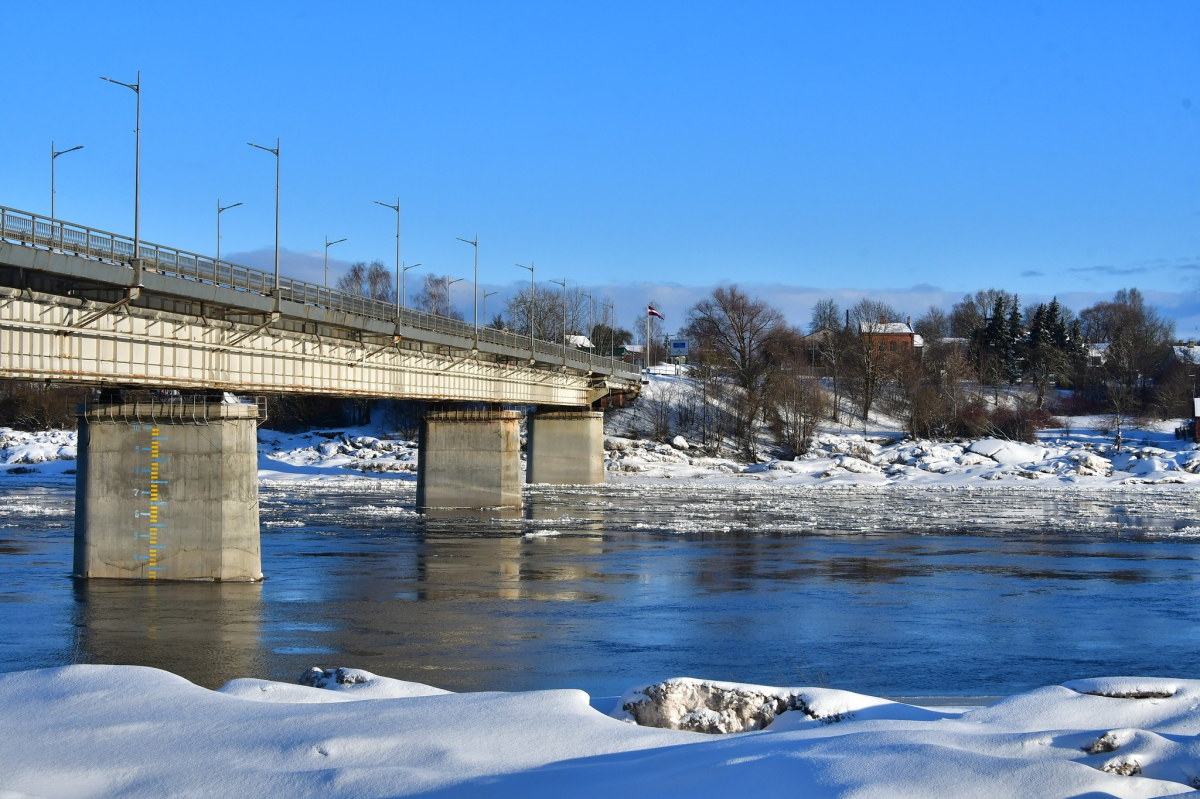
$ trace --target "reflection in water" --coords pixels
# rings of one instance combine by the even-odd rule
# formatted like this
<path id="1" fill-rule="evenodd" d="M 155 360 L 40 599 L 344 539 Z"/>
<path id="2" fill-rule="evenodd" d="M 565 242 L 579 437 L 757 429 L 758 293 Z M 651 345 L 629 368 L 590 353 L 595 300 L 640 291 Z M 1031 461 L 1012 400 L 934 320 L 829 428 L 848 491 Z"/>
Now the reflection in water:
<path id="1" fill-rule="evenodd" d="M 73 580 L 77 662 L 143 665 L 170 671 L 197 683 L 207 685 L 220 684 L 232 678 L 261 672 L 265 664 L 260 652 L 262 607 L 261 584 L 240 583 L 161 583 L 95 580 Z"/>
<path id="2" fill-rule="evenodd" d="M 7 670 L 83 662 L 137 664 L 163 668 L 213 688 L 238 675 L 290 680 L 309 666 L 351 666 L 456 690 L 505 690 L 573 686 L 603 695 L 655 678 L 682 675 L 783 684 L 824 684 L 882 694 L 1001 694 L 1080 676 L 1108 673 L 1187 674 L 1200 665 L 1199 540 L 1153 536 L 1198 523 L 1186 492 L 1143 493 L 1103 500 L 1090 493 L 1071 503 L 1056 493 L 888 493 L 885 502 L 867 492 L 724 493 L 674 489 L 532 490 L 523 514 L 509 518 L 416 515 L 411 484 L 356 482 L 334 486 L 265 486 L 262 497 L 264 584 L 153 583 L 68 580 L 71 554 L 71 489 L 13 489 L 0 496 L 0 658 Z"/>

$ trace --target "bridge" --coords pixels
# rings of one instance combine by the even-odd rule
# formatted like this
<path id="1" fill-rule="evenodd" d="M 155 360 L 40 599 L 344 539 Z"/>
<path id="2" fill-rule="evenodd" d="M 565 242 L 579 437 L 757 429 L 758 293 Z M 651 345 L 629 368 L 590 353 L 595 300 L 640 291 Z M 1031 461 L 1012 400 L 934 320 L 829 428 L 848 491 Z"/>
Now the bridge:
<path id="1" fill-rule="evenodd" d="M 502 406 L 536 406 L 528 425 L 529 482 L 603 483 L 601 403 L 637 396 L 641 375 L 629 365 L 591 352 L 430 314 L 280 276 L 277 287 L 272 273 L 88 227 L 0 206 L 0 378 L 100 387 L 102 399 L 80 407 L 75 572 L 78 576 L 160 579 L 259 579 L 256 436 L 259 406 L 212 402 L 211 398 L 122 396 L 120 389 L 177 389 L 181 392 L 289 393 L 433 401 L 441 406 L 421 420 L 418 503 L 421 508 L 520 508 L 520 413 Z"/>

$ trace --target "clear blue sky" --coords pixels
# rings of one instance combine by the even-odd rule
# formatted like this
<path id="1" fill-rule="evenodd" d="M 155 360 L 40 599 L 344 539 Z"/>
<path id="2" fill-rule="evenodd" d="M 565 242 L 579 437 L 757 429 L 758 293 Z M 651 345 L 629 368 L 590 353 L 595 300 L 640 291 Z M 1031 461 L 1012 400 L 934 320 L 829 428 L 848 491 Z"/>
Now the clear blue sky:
<path id="1" fill-rule="evenodd" d="M 801 323 L 810 298 L 835 291 L 846 301 L 862 291 L 894 299 L 912 314 L 977 288 L 999 285 L 1031 298 L 1058 293 L 1081 303 L 1136 284 L 1178 319 L 1183 336 L 1200 326 L 1200 5 L 1194 2 L 1116 3 L 394 3 L 292 4 L 8 4 L 3 13 L 0 205 L 48 212 L 48 143 L 86 148 L 59 159 L 59 217 L 121 232 L 132 232 L 133 93 L 97 79 L 143 77 L 143 238 L 208 253 L 213 252 L 215 199 L 246 204 L 224 215 L 224 252 L 262 266 L 273 235 L 273 167 L 270 156 L 245 145 L 283 140 L 283 242 L 288 270 L 317 278 L 324 234 L 351 239 L 332 251 L 341 261 L 393 258 L 393 217 L 371 201 L 404 199 L 404 259 L 469 278 L 471 250 L 453 238 L 481 236 L 481 283 L 518 284 L 524 274 L 512 264 L 537 259 L 539 275 L 607 286 L 630 310 L 651 293 L 667 306 L 670 328 L 692 298 L 717 282 L 740 282 L 775 298 Z"/>

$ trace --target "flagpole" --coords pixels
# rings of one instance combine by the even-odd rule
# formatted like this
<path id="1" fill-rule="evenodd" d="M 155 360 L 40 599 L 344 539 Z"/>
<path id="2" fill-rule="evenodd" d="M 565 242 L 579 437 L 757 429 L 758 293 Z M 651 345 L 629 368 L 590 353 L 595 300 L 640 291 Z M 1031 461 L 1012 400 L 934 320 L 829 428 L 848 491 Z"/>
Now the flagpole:
<path id="1" fill-rule="evenodd" d="M 650 307 L 648 303 L 646 314 L 646 350 L 645 354 L 646 358 L 646 369 L 648 372 L 650 365 L 650 319 L 651 319 L 649 311 Z"/>

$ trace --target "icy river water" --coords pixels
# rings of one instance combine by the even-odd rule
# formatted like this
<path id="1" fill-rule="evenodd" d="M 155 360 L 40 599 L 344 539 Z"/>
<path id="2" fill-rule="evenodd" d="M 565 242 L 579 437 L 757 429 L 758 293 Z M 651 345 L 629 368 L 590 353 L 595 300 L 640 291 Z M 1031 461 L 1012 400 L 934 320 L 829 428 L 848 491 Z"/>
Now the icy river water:
<path id="1" fill-rule="evenodd" d="M 166 669 L 211 688 L 237 676 L 292 680 L 308 666 L 349 666 L 458 691 L 578 687 L 602 697 L 659 677 L 690 676 L 780 685 L 823 685 L 888 696 L 995 696 L 1080 677 L 1118 674 L 1196 676 L 1200 671 L 1200 510 L 1194 492 L 1181 487 L 1141 487 L 1131 490 L 790 490 L 767 486 L 723 491 L 687 485 L 610 485 L 598 491 L 527 489 L 525 513 L 515 519 L 425 519 L 413 513 L 413 484 L 389 479 L 263 484 L 262 584 L 154 584 L 70 579 L 74 488 L 69 484 L 28 485 L 12 478 L 0 486 L 0 671 L 80 663 L 138 664 Z"/>

